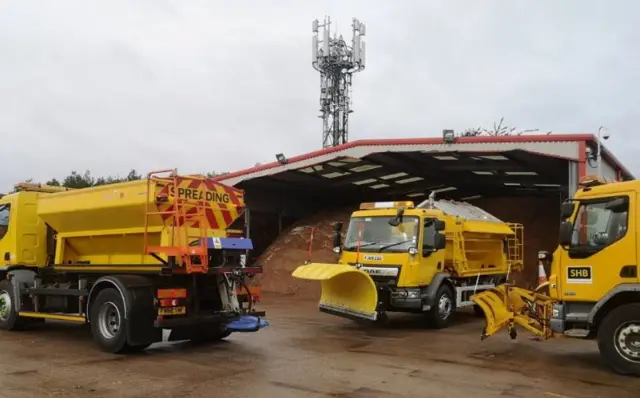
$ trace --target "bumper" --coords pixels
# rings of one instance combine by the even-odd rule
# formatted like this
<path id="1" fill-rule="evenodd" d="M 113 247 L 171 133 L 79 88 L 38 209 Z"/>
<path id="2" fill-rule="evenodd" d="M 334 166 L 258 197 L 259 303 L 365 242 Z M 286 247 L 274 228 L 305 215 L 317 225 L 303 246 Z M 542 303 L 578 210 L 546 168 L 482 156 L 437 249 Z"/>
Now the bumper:
<path id="1" fill-rule="evenodd" d="M 424 302 L 421 288 L 413 288 L 397 287 L 395 288 L 388 288 L 388 302 L 392 310 L 422 310 Z"/>
<path id="2" fill-rule="evenodd" d="M 552 316 L 550 320 L 550 325 L 551 329 L 554 333 L 563 334 L 565 331 L 565 308 L 564 304 L 560 303 L 555 303 L 553 306 L 553 312 Z"/>
<path id="3" fill-rule="evenodd" d="M 391 298 L 390 303 L 391 307 L 395 309 L 420 310 L 422 309 L 422 300 L 419 298 Z"/>

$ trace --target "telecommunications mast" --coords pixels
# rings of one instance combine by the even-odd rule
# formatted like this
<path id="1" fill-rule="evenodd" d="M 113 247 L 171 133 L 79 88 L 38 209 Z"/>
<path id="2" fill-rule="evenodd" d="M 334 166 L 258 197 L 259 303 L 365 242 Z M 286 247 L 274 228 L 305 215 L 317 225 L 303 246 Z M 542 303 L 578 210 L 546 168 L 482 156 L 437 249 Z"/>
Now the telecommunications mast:
<path id="1" fill-rule="evenodd" d="M 353 73 L 365 70 L 365 44 L 360 37 L 365 35 L 365 25 L 354 18 L 352 23 L 353 33 L 350 47 L 340 34 L 339 38 L 335 32 L 333 37 L 330 36 L 330 18 L 326 16 L 322 26 L 317 19 L 313 21 L 312 28 L 313 32 L 312 45 L 312 66 L 320 72 L 321 79 L 320 110 L 323 123 L 323 148 L 341 145 L 348 142 L 348 120 L 351 109 L 350 96 Z M 319 28 L 322 28 L 322 36 L 319 38 Z"/>

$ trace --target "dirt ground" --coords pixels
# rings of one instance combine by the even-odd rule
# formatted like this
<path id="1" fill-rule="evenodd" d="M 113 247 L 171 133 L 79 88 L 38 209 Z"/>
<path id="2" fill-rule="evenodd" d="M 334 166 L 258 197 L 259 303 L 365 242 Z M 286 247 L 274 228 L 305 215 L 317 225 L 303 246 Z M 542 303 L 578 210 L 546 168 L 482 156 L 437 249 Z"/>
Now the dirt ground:
<path id="1" fill-rule="evenodd" d="M 416 316 L 394 316 L 392 325 L 382 330 L 362 329 L 350 321 L 319 313 L 315 301 L 266 296 L 261 307 L 266 310 L 271 326 L 257 333 L 232 335 L 224 342 L 200 346 L 182 342 L 156 344 L 140 355 L 116 356 L 97 351 L 86 327 L 52 323 L 36 330 L 0 333 L 0 396 L 5 397 L 213 397 L 332 397 L 336 398 L 395 397 L 617 397 L 637 397 L 640 390 L 640 379 L 618 376 L 602 366 L 595 342 L 566 339 L 543 342 L 531 340 L 524 331 L 515 342 L 503 333 L 481 342 L 479 336 L 483 321 L 468 313 L 459 314 L 453 327 L 447 330 L 427 329 Z"/>

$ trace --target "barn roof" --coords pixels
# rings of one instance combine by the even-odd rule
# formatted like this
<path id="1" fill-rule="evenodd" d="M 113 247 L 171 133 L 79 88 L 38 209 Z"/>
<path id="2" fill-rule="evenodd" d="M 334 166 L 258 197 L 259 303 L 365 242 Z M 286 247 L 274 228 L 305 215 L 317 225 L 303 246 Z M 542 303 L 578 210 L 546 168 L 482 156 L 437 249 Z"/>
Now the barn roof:
<path id="1" fill-rule="evenodd" d="M 424 138 L 361 140 L 292 157 L 283 162 L 274 162 L 220 176 L 216 179 L 228 185 L 294 187 L 300 190 L 318 190 L 365 191 L 380 196 L 404 196 L 420 198 L 430 191 L 442 192 L 457 191 L 457 197 L 461 199 L 478 194 L 531 191 L 554 191 L 566 189 L 569 178 L 568 160 L 584 163 L 587 146 L 595 149 L 596 137 L 588 134 L 561 134 L 555 135 L 489 136 L 457 137 L 453 143 L 446 143 L 442 137 Z M 620 179 L 634 179 L 633 175 L 603 146 L 602 157 L 620 173 Z"/>

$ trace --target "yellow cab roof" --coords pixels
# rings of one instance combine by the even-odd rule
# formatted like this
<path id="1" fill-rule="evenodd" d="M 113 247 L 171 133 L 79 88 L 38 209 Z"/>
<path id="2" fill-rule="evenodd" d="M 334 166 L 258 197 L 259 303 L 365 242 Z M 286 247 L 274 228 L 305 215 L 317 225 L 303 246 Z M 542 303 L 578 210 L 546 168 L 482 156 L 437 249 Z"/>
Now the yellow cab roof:
<path id="1" fill-rule="evenodd" d="M 635 180 L 620 182 L 606 182 L 605 180 L 601 180 L 600 185 L 596 185 L 587 187 L 581 187 L 576 192 L 574 199 L 585 199 L 593 197 L 597 197 L 632 191 L 635 192 L 640 192 L 640 180 Z"/>

